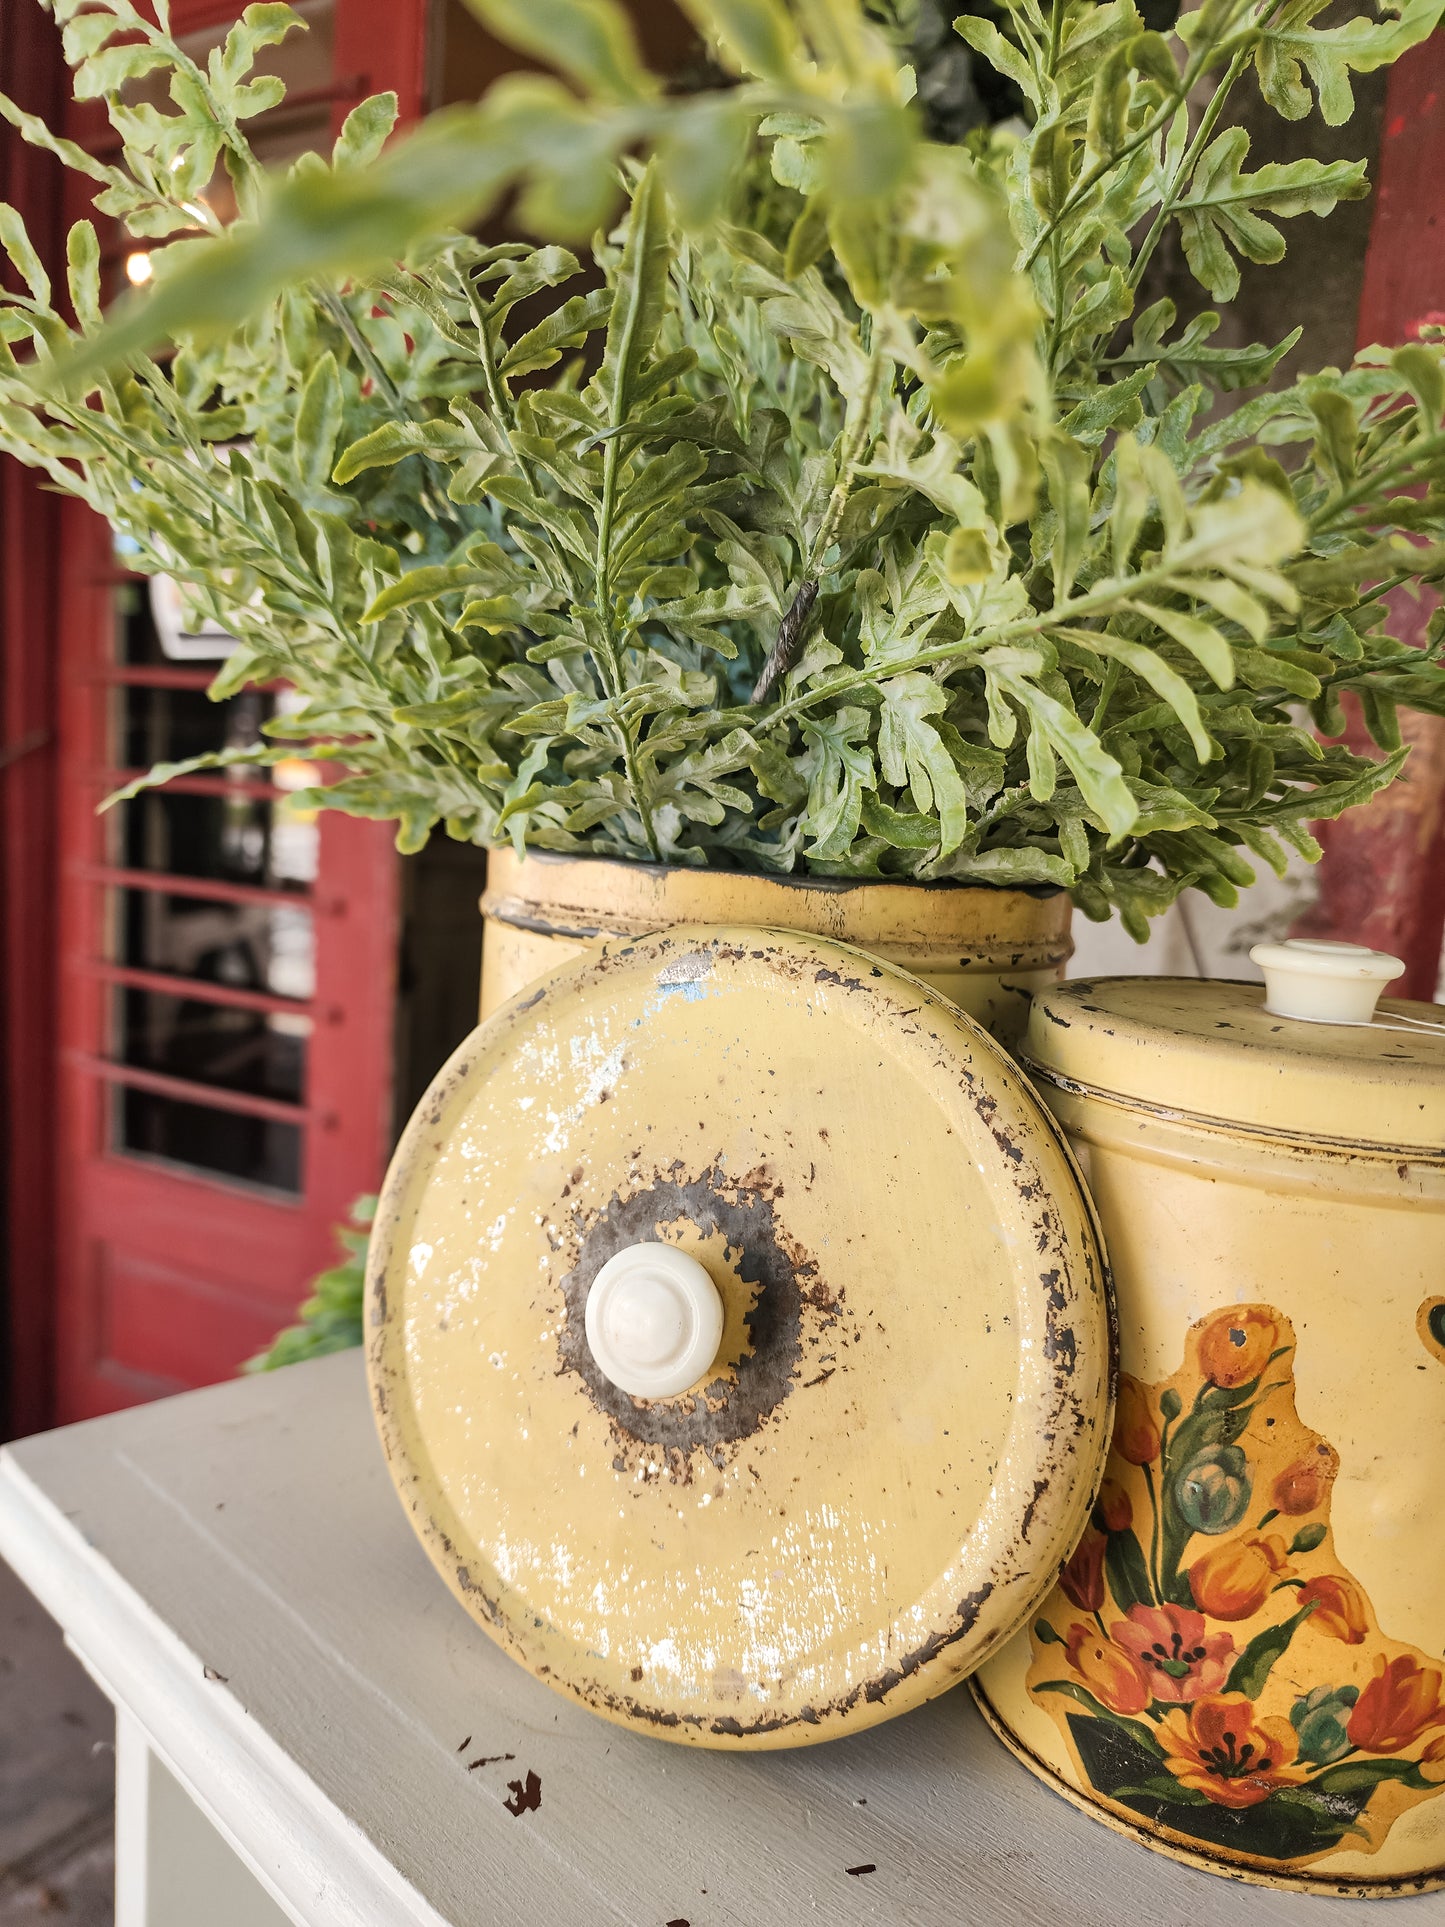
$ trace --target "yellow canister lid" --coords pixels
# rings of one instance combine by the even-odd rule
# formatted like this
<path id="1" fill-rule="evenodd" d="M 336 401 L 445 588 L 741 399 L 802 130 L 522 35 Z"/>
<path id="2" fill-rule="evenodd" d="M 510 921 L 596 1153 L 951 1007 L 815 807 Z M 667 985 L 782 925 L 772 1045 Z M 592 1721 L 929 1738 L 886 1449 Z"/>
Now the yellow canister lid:
<path id="1" fill-rule="evenodd" d="M 594 1710 L 649 1734 L 724 1748 L 802 1745 L 884 1720 L 953 1684 L 1018 1625 L 1049 1587 L 1083 1526 L 1108 1445 L 1111 1336 L 1107 1293 L 1088 1203 L 1062 1140 L 1029 1085 L 995 1042 L 943 997 L 860 951 L 793 932 L 711 927 L 640 939 L 580 958 L 502 1008 L 463 1045 L 422 1103 L 393 1162 L 374 1225 L 368 1285 L 368 1367 L 393 1478 L 429 1553 L 459 1601 L 516 1660 Z"/>
<path id="2" fill-rule="evenodd" d="M 1116 977 L 1073 981 L 1035 996 L 1022 1055 L 1030 1070 L 1046 1081 L 1118 1101 L 1229 1126 L 1250 1128 L 1347 1146 L 1434 1152 L 1445 1150 L 1445 1007 L 1399 1000 L 1380 1000 L 1372 1021 L 1335 1023 L 1281 1015 L 1267 1008 L 1265 986 L 1253 983 L 1150 977 Z"/>

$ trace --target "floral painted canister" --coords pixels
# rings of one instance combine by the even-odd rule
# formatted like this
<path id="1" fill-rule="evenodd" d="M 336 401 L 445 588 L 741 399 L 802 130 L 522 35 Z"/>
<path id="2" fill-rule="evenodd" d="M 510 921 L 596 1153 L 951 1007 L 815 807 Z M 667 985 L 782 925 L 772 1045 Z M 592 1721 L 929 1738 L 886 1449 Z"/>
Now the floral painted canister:
<path id="1" fill-rule="evenodd" d="M 1121 1362 L 1112 1452 L 1088 1528 L 1043 1605 L 974 1680 L 979 1704 L 1008 1746 L 1067 1798 L 1167 1853 L 1240 1877 L 1337 1893 L 1396 1895 L 1445 1884 L 1445 1010 L 1374 998 L 1399 965 L 1351 946 L 1260 946 L 1268 986 L 1138 978 L 1082 981 L 1042 993 L 1033 1006 L 1024 1060 L 1079 1156 L 1100 1215 L 1117 1291 Z"/>

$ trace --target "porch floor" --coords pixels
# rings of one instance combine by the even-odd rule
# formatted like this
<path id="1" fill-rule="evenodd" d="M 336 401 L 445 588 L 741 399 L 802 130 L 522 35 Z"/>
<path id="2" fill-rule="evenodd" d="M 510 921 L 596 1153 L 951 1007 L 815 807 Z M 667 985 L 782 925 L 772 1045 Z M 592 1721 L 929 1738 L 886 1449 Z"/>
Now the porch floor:
<path id="1" fill-rule="evenodd" d="M 113 1920 L 113 1717 L 110 1706 L 63 1643 L 59 1630 L 10 1570 L 0 1560 L 0 1927 L 111 1927 Z"/>

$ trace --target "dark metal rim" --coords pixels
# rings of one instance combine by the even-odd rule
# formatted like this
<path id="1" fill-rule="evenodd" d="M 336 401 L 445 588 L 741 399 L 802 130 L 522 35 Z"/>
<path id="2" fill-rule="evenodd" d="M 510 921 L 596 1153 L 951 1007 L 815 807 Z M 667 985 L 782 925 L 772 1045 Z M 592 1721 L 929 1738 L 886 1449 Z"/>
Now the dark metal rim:
<path id="1" fill-rule="evenodd" d="M 1321 1150 L 1398 1164 L 1406 1162 L 1445 1170 L 1445 1147 L 1438 1145 L 1411 1145 L 1360 1140 L 1227 1119 L 1160 1104 L 1069 1077 L 1020 1049 L 1017 1059 L 1033 1081 L 1128 1112 L 1231 1137 L 1246 1137 L 1281 1149 Z"/>
<path id="2" fill-rule="evenodd" d="M 482 913 L 488 921 L 547 938 L 587 943 L 602 940 L 628 941 L 660 933 L 661 928 L 645 918 L 625 925 L 620 920 L 607 924 L 571 924 L 552 921 L 521 909 L 517 898 L 483 896 Z M 960 954 L 967 946 L 933 946 L 942 958 L 959 960 L 959 966 L 999 975 L 1050 968 L 1065 963 L 1072 953 L 1072 942 L 1067 936 L 1056 942 L 1009 941 L 1007 961 L 981 954 L 970 957 Z"/>

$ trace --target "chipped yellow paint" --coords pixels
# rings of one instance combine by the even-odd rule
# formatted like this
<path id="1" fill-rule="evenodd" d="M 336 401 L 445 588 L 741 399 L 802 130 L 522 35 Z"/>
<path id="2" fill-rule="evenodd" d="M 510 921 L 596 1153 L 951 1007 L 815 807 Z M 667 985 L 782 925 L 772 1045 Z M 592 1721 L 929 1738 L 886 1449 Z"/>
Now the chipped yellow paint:
<path id="1" fill-rule="evenodd" d="M 588 952 L 500 1010 L 456 1054 L 414 1116 L 388 1177 L 373 1232 L 368 1291 L 369 1376 L 393 1476 L 428 1552 L 458 1599 L 504 1648 L 542 1678 L 611 1719 L 675 1740 L 732 1748 L 807 1744 L 887 1719 L 954 1683 L 1015 1628 L 1044 1591 L 1083 1526 L 1107 1442 L 1111 1340 L 1107 1295 L 1088 1204 L 1061 1139 L 1002 1049 L 941 996 L 856 950 L 786 931 L 686 929 Z M 585 1343 L 584 1309 L 591 1278 L 616 1250 L 648 1238 L 675 1241 L 705 1265 L 725 1300 L 718 1366 L 677 1398 L 634 1399 L 603 1379 Z"/>
<path id="2" fill-rule="evenodd" d="M 1011 1747 L 1069 1798 L 1170 1853 L 1247 1878 L 1335 1893 L 1391 1894 L 1445 1884 L 1445 1154 L 1445 1030 L 1437 1007 L 1385 1000 L 1370 1027 L 1298 1023 L 1266 1013 L 1257 986 L 1121 979 L 1069 984 L 1036 1002 L 1022 1056 L 1078 1152 L 1106 1234 L 1120 1321 L 1120 1418 L 1102 1500 L 1056 1594 L 980 1672 L 975 1690 Z M 1181 1653 L 1164 1673 L 1155 1664 L 1176 1635 Z M 1247 1741 L 1255 1748 L 1247 1770 L 1229 1756 Z M 1184 1426 L 1192 1465 L 1178 1463 Z"/>
<path id="3" fill-rule="evenodd" d="M 499 1005 L 587 946 L 689 924 L 742 924 L 803 931 L 853 944 L 923 979 L 1008 1044 L 1022 1036 L 1031 992 L 1060 981 L 1071 950 L 1071 900 L 1066 892 L 782 877 L 533 853 L 523 860 L 506 848 L 489 854 L 480 1014 L 484 1019 Z"/>

